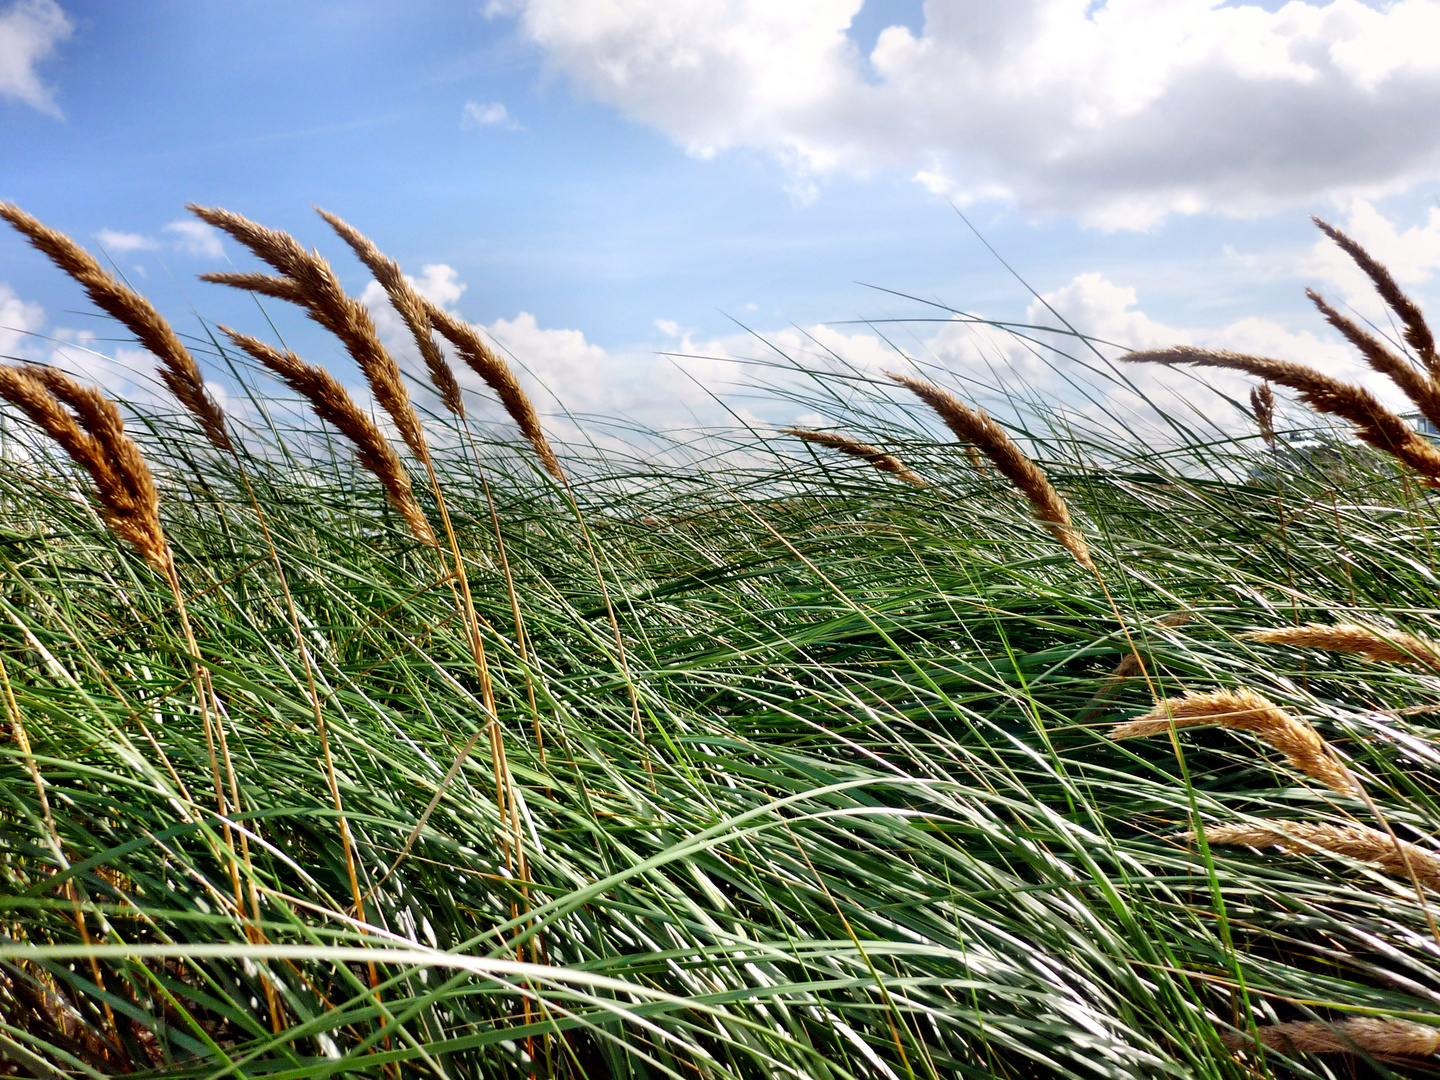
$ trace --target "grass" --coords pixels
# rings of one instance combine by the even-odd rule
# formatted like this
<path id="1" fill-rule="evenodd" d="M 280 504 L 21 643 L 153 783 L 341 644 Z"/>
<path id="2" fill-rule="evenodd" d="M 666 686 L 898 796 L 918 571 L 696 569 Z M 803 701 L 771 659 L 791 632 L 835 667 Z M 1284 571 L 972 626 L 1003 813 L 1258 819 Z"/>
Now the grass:
<path id="1" fill-rule="evenodd" d="M 0 747 L 0 1057 L 18 1075 L 683 1077 L 1204 1077 L 1428 1074 L 1411 1028 L 1410 1056 L 1382 1058 L 1355 1044 L 1371 1018 L 1433 1026 L 1440 1015 L 1432 893 L 1418 892 L 1397 864 L 1273 838 L 1286 822 L 1387 831 L 1432 853 L 1439 819 L 1433 668 L 1246 637 L 1305 624 L 1372 626 L 1440 640 L 1434 504 L 1388 457 L 1342 440 L 1322 455 L 1275 454 L 1262 439 L 1180 433 L 1163 449 L 1055 417 L 1020 431 L 1087 540 L 1096 573 L 1080 565 L 1000 474 L 976 466 L 914 398 L 818 375 L 811 404 L 924 479 L 923 487 L 787 435 L 729 432 L 726 455 L 564 452 L 566 484 L 502 439 L 467 440 L 454 416 L 423 420 L 476 616 L 457 597 L 451 556 L 418 541 L 372 477 L 312 428 L 247 430 L 224 455 L 187 418 L 135 410 L 126 422 L 152 468 L 194 650 L 168 580 L 107 530 L 77 472 L 8 416 L 0 472 L 0 651 L 9 735 Z M 1120 743 L 1108 733 L 1166 698 L 1221 689 L 1251 692 L 1311 726 L 1363 791 L 1328 789 L 1251 735 L 1210 726 Z M 1329 1052 L 1293 1027 L 1289 1042 L 1265 1028 L 1319 1021 L 1332 1030 Z M 1210 828 L 1269 838 L 1264 848 L 1204 842 Z M 428 520 L 441 521 L 433 489 L 415 486 Z M 222 735 L 234 786 L 211 749 Z"/>

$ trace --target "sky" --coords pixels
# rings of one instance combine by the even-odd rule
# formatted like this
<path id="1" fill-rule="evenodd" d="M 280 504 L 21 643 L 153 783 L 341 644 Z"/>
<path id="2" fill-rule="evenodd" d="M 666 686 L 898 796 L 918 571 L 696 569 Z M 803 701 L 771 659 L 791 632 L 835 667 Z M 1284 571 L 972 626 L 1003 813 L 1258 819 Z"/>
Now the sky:
<path id="1" fill-rule="evenodd" d="M 750 390 L 780 353 L 824 367 L 831 353 L 868 375 L 913 364 L 942 381 L 1066 398 L 1068 374 L 1004 335 L 945 319 L 946 307 L 1001 320 L 1072 325 L 1122 348 L 1194 343 L 1294 358 L 1371 382 L 1303 297 L 1306 284 L 1369 318 L 1384 319 L 1362 280 L 1309 223 L 1315 213 L 1357 236 L 1420 302 L 1440 301 L 1440 0 L 1265 0 L 563 0 L 271 2 L 0 0 L 0 195 L 108 259 L 185 333 L 199 333 L 200 317 L 267 333 L 254 303 L 195 275 L 254 263 L 184 210 L 188 202 L 227 207 L 320 248 L 408 365 L 417 363 L 380 291 L 311 207 L 337 212 L 394 257 L 432 298 L 483 328 L 511 352 L 547 409 L 662 426 L 715 418 L 714 394 L 755 424 L 827 423 L 824 412 Z M 91 311 L 79 290 L 13 233 L 0 233 L 0 354 L 58 362 L 118 393 L 144 397 L 147 357 Z M 1192 379 L 1163 373 L 1141 378 L 1143 390 L 1223 424 L 1240 422 L 1219 394 L 1241 389 L 1233 377 L 1207 392 Z M 336 347 L 298 315 L 268 309 L 296 351 L 358 380 Z"/>

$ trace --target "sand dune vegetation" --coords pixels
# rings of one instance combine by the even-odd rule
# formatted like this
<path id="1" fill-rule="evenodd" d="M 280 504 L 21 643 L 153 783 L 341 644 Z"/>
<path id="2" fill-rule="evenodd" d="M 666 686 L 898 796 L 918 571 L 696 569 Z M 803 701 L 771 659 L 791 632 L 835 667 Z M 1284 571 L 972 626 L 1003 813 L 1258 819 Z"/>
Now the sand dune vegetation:
<path id="1" fill-rule="evenodd" d="M 321 214 L 386 291 L 425 361 L 413 384 L 325 257 L 293 237 L 221 208 L 190 208 L 265 264 L 207 280 L 296 307 L 344 345 L 378 408 L 372 415 L 332 372 L 279 343 L 264 322 L 183 333 L 80 246 L 10 204 L 3 217 L 155 358 L 174 407 L 132 406 L 38 363 L 0 365 L 0 698 L 0 1073 L 26 1076 L 775 1078 L 1390 1076 L 1440 1074 L 1440 564 L 1440 449 L 1366 389 L 1293 361 L 1184 347 L 1130 354 L 1128 362 L 1231 369 L 1255 379 L 1250 431 L 1219 440 L 1173 419 L 1166 445 L 1052 414 L 1009 420 L 904 360 L 822 401 L 835 429 L 725 432 L 731 452 L 705 464 L 649 446 L 602 452 L 550 432 L 513 368 L 474 327 L 416 294 L 399 267 L 350 223 Z M 1342 232 L 1318 223 L 1373 282 L 1399 327 L 1393 337 L 1312 299 L 1370 366 L 1440 424 L 1440 367 L 1426 320 L 1381 266 Z M 1318 457 L 1291 449 L 1275 401 L 1288 396 L 1349 429 Z M 302 412 L 226 414 L 206 386 L 199 361 L 242 381 L 236 400 L 297 399 Z M 476 373 L 504 423 L 480 423 L 450 358 Z"/>

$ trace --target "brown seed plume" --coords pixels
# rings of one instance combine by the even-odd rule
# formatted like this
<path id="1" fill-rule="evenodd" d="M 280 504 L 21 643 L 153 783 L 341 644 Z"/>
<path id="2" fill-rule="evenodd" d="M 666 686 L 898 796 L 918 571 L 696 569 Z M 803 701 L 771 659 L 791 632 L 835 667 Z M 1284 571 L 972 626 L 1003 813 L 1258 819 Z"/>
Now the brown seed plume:
<path id="1" fill-rule="evenodd" d="M 1250 732 L 1275 749 L 1283 753 L 1294 768 L 1342 793 L 1355 793 L 1358 788 L 1347 769 L 1329 754 L 1325 742 L 1309 723 L 1288 713 L 1252 690 L 1242 688 L 1204 693 L 1188 692 L 1184 697 L 1161 700 L 1146 714 L 1115 726 L 1110 734 L 1114 740 L 1168 733 L 1172 721 L 1177 728 L 1207 725 L 1217 725 L 1233 730 Z"/>
<path id="2" fill-rule="evenodd" d="M 159 572 L 167 572 L 169 549 L 159 518 L 157 494 L 150 471 L 134 442 L 124 433 L 123 422 L 116 406 L 97 390 L 82 385 L 54 368 L 29 365 L 0 367 L 0 396 L 21 410 L 93 478 L 104 522 L 118 537 L 127 542 Z"/>
<path id="3" fill-rule="evenodd" d="M 1253 414 L 1263 440 L 1269 446 L 1273 448 L 1275 443 L 1274 415 L 1275 409 L 1275 398 L 1267 382 L 1251 389 L 1250 398 Z"/>
<path id="4" fill-rule="evenodd" d="M 1274 821 L 1261 824 L 1237 824 L 1206 827 L 1205 833 L 1208 843 L 1259 848 L 1273 847 L 1292 854 L 1308 854 L 1318 850 L 1332 853 L 1370 864 L 1390 875 L 1409 880 L 1411 868 L 1422 885 L 1440 892 L 1440 856 L 1409 842 L 1392 838 L 1384 831 L 1357 825 L 1344 826 L 1300 821 Z M 1194 833 L 1185 833 L 1186 839 L 1193 838 Z M 1397 843 L 1404 853 L 1397 851 Z"/>
<path id="5" fill-rule="evenodd" d="M 1220 350 L 1209 350 L 1191 346 L 1179 346 L 1131 353 L 1121 358 L 1133 362 L 1150 362 L 1170 365 L 1189 364 L 1242 371 L 1295 390 L 1306 404 L 1320 412 L 1339 416 L 1356 425 L 1359 437 L 1415 469 L 1427 485 L 1440 487 L 1440 451 L 1427 439 L 1421 437 L 1401 418 L 1383 406 L 1372 394 L 1360 387 L 1334 379 L 1308 366 L 1288 361 Z"/>
<path id="6" fill-rule="evenodd" d="M 1312 221 L 1347 253 L 1372 282 L 1382 298 L 1399 319 L 1404 329 L 1404 336 L 1432 378 L 1440 379 L 1440 360 L 1437 356 L 1434 338 L 1420 310 L 1399 287 L 1385 267 L 1371 257 L 1365 249 L 1350 237 L 1318 217 L 1312 216 Z"/>
<path id="7" fill-rule="evenodd" d="M 1380 1056 L 1425 1057 L 1440 1053 L 1440 1029 L 1403 1020 L 1375 1017 L 1357 1017 L 1330 1023 L 1314 1021 L 1291 1022 L 1259 1027 L 1256 1033 L 1261 1043 L 1268 1048 L 1287 1053 L 1354 1053 L 1360 1051 Z M 1248 1048 L 1254 1044 L 1249 1033 L 1226 1032 L 1221 1034 L 1222 1041 L 1232 1050 Z"/>
<path id="8" fill-rule="evenodd" d="M 310 317 L 336 336 L 361 368 L 379 404 L 391 416 L 403 440 L 420 461 L 429 462 L 429 452 L 420 421 L 412 405 L 397 364 L 382 345 L 372 319 L 362 303 L 345 293 L 328 262 L 316 251 L 307 251 L 292 237 L 283 231 L 270 229 L 230 211 L 191 204 L 186 208 L 208 223 L 224 231 L 279 271 L 281 278 L 251 273 L 215 273 L 202 275 L 202 280 L 237 287 L 291 301 L 303 307 Z"/>
<path id="9" fill-rule="evenodd" d="M 416 342 L 431 379 L 447 408 L 455 416 L 464 419 L 465 413 L 460 388 L 451 369 L 432 336 L 430 319 L 420 296 L 406 278 L 397 262 L 385 255 L 364 235 L 337 216 L 317 207 L 317 211 L 349 245 L 358 257 L 371 271 L 406 324 Z"/>
<path id="10" fill-rule="evenodd" d="M 843 454 L 864 460 L 878 470 L 892 474 L 915 487 L 928 487 L 927 482 L 897 458 L 873 446 L 837 433 L 825 432 L 796 428 L 784 428 L 779 433 L 794 436 L 808 442 L 834 449 Z"/>
<path id="11" fill-rule="evenodd" d="M 1329 305 L 1322 296 L 1312 289 L 1306 288 L 1306 295 L 1331 324 L 1354 345 L 1372 369 L 1389 377 L 1406 395 L 1432 424 L 1440 428 L 1440 385 L 1429 375 L 1416 367 L 1407 359 L 1397 354 L 1376 336 Z"/>
<path id="12" fill-rule="evenodd" d="M 1249 640 L 1358 655 L 1375 662 L 1402 663 L 1425 667 L 1440 674 L 1440 645 L 1400 631 L 1350 623 L 1333 625 L 1307 624 L 1302 626 L 1253 631 L 1240 636 Z"/>
<path id="13" fill-rule="evenodd" d="M 565 481 L 565 474 L 541 427 L 537 412 L 509 365 L 491 349 L 472 327 L 422 297 L 422 301 L 433 328 L 450 341 L 467 365 L 494 390 L 502 405 L 535 451 L 545 469 L 558 480 Z"/>
<path id="14" fill-rule="evenodd" d="M 0 202 L 0 215 L 25 236 L 31 243 L 80 284 L 95 304 L 130 330 L 144 348 L 160 360 L 159 374 L 166 386 L 196 419 L 207 438 L 219 451 L 230 452 L 233 448 L 225 427 L 222 411 L 205 388 L 203 378 L 195 360 L 168 323 L 147 299 L 125 286 L 101 266 L 97 260 L 65 234 L 48 227 L 13 204 Z"/>
<path id="15" fill-rule="evenodd" d="M 370 417 L 361 410 L 341 384 L 323 368 L 305 363 L 292 352 L 276 349 L 259 340 L 221 325 L 220 329 L 238 346 L 274 373 L 292 389 L 307 399 L 318 416 L 336 427 L 354 446 L 357 460 L 380 480 L 393 507 L 405 520 L 416 538 L 428 545 L 437 546 L 436 538 L 420 507 L 398 456 Z"/>
<path id="16" fill-rule="evenodd" d="M 886 371 L 888 377 L 911 390 L 936 412 L 957 437 L 982 451 L 1002 474 L 1030 501 L 1036 515 L 1084 568 L 1096 570 L 1084 538 L 1072 523 L 1066 504 L 1042 470 L 1023 453 L 1003 429 L 983 410 L 972 408 L 947 391 L 924 380 Z"/>

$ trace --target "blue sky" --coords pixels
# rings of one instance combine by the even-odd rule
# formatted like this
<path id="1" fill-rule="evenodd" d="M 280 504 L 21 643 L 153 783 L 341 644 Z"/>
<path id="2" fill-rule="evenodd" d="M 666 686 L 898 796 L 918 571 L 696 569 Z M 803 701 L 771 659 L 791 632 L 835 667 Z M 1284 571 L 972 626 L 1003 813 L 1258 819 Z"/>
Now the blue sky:
<path id="1" fill-rule="evenodd" d="M 445 303 L 502 339 L 542 384 L 580 412 L 626 412 L 662 423 L 697 403 L 695 381 L 719 386 L 746 378 L 734 365 L 661 359 L 660 352 L 748 355 L 740 323 L 789 346 L 811 333 L 867 370 L 891 362 L 873 332 L 848 320 L 914 315 L 923 309 L 857 283 L 870 283 L 1005 319 L 1039 315 L 1028 294 L 979 243 L 954 210 L 958 205 L 1006 259 L 1082 329 L 1136 347 L 1184 340 L 1277 353 L 1357 371 L 1300 295 L 1308 282 L 1370 314 L 1364 288 L 1316 239 L 1310 212 L 1353 230 L 1425 302 L 1440 264 L 1439 2 L 1230 4 L 1206 0 L 792 0 L 520 0 L 388 3 L 0 0 L 0 195 L 112 258 L 184 331 L 196 327 L 189 309 L 257 331 L 253 306 L 193 276 L 243 254 L 186 224 L 187 201 L 226 206 L 322 248 L 357 295 L 369 279 L 309 208 L 318 203 L 361 228 Z M 75 340 L 110 332 L 87 312 L 78 290 L 11 233 L 0 240 L 0 352 L 50 359 L 40 334 Z M 906 350 L 957 375 L 1000 372 L 1043 393 L 1054 380 L 1011 346 L 947 326 L 907 330 Z M 57 358 L 124 392 L 124 347 L 115 370 L 75 350 Z M 340 365 L 333 347 L 288 314 L 283 329 L 316 359 Z M 760 418 L 792 422 L 793 406 L 746 403 Z"/>

